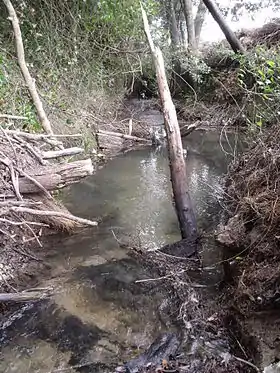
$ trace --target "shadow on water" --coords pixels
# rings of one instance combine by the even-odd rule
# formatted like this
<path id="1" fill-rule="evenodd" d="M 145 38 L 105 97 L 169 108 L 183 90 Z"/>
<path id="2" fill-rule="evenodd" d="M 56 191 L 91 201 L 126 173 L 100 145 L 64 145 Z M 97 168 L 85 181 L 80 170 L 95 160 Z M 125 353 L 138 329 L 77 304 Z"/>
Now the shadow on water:
<path id="1" fill-rule="evenodd" d="M 0 371 L 8 373 L 17 372 L 26 373 L 31 372 L 48 373 L 56 369 L 68 368 L 68 372 L 78 371 L 72 366 L 85 364 L 84 372 L 110 371 L 112 365 L 135 356 L 145 349 L 164 331 L 176 328 L 176 317 L 166 318 L 161 308 L 169 295 L 158 283 L 135 281 L 155 276 L 150 270 L 131 257 L 128 249 L 119 245 L 117 241 L 126 242 L 135 242 L 148 249 L 154 249 L 180 239 L 175 212 L 172 205 L 167 154 L 165 148 L 156 150 L 146 149 L 137 150 L 115 158 L 93 176 L 67 190 L 63 196 L 64 201 L 68 208 L 76 214 L 92 219 L 101 218 L 101 224 L 95 229 L 86 229 L 69 237 L 51 237 L 45 245 L 51 270 L 40 280 L 40 286 L 51 286 L 56 290 L 51 299 L 26 305 L 3 322 L 1 330 L 1 348 Z M 200 229 L 210 232 L 219 219 L 219 199 L 221 195 L 221 176 L 226 170 L 228 161 L 221 149 L 219 135 L 211 132 L 206 134 L 197 132 L 189 137 L 184 145 L 188 150 L 187 161 L 190 190 Z M 209 244 L 204 247 L 202 255 L 205 266 L 218 262 L 220 253 L 214 245 Z M 219 271 L 207 274 L 205 281 L 214 282 L 219 278 Z"/>

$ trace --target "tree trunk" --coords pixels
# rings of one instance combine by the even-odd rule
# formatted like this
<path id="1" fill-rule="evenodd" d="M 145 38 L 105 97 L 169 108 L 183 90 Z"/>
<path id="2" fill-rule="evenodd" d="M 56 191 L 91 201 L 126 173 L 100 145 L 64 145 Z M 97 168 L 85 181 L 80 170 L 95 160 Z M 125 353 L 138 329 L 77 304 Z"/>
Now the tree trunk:
<path id="1" fill-rule="evenodd" d="M 187 31 L 185 21 L 185 19 L 180 21 L 180 27 L 181 37 L 182 43 L 184 50 L 188 51 L 188 42 Z"/>
<path id="2" fill-rule="evenodd" d="M 195 32 L 196 46 L 198 48 L 201 33 L 203 24 L 204 22 L 207 9 L 203 1 L 204 0 L 200 0 L 197 11 L 194 23 Z"/>
<path id="3" fill-rule="evenodd" d="M 197 237 L 197 230 L 195 217 L 191 203 L 190 197 L 188 192 L 186 167 L 184 157 L 179 125 L 177 119 L 176 111 L 172 100 L 165 73 L 163 57 L 159 48 L 155 47 L 152 39 L 146 14 L 142 7 L 142 12 L 144 27 L 153 57 L 156 70 L 157 79 L 163 110 L 165 127 L 167 135 L 169 158 L 169 163 L 171 175 L 171 179 L 176 210 L 181 232 L 182 239 L 187 238 L 191 241 L 194 241 Z"/>
<path id="4" fill-rule="evenodd" d="M 183 8 L 186 22 L 188 38 L 188 46 L 190 50 L 191 51 L 195 52 L 196 50 L 195 30 L 194 25 L 193 11 L 192 0 L 183 0 Z"/>
<path id="5" fill-rule="evenodd" d="M 214 0 L 203 0 L 205 5 L 208 9 L 211 14 L 220 27 L 232 48 L 235 53 L 243 53 L 246 51 L 245 50 L 236 36 L 233 31 L 232 31 L 223 17 L 219 9 Z"/>
<path id="6" fill-rule="evenodd" d="M 167 0 L 166 10 L 167 14 L 168 23 L 169 25 L 170 35 L 172 43 L 172 46 L 175 52 L 179 46 L 180 44 L 180 36 L 177 23 L 175 11 L 174 0 Z"/>
<path id="7" fill-rule="evenodd" d="M 17 53 L 18 63 L 20 67 L 23 76 L 26 84 L 31 96 L 35 107 L 37 111 L 40 122 L 46 133 L 53 134 L 52 128 L 43 107 L 42 102 L 40 98 L 36 88 L 35 81 L 31 76 L 25 61 L 25 56 L 23 43 L 18 19 L 14 8 L 10 0 L 3 0 L 6 7 L 9 15 L 9 19 L 11 22 L 13 27 L 15 39 Z"/>

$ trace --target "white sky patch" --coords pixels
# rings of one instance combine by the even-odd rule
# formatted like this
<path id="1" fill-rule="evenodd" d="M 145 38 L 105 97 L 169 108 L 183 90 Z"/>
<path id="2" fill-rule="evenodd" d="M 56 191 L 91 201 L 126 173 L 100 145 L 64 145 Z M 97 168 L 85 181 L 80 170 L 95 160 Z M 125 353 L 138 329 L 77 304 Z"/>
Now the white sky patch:
<path id="1" fill-rule="evenodd" d="M 228 15 L 227 22 L 234 32 L 243 28 L 248 29 L 259 27 L 268 22 L 273 18 L 280 18 L 280 11 L 276 11 L 271 8 L 273 7 L 267 7 L 269 8 L 259 10 L 253 15 L 244 10 L 240 16 L 239 20 L 235 22 L 231 20 L 231 15 Z M 207 13 L 201 36 L 201 41 L 218 41 L 224 39 L 224 36 L 220 28 L 211 15 L 212 14 Z M 225 5 L 231 1 L 229 0 L 225 1 Z"/>

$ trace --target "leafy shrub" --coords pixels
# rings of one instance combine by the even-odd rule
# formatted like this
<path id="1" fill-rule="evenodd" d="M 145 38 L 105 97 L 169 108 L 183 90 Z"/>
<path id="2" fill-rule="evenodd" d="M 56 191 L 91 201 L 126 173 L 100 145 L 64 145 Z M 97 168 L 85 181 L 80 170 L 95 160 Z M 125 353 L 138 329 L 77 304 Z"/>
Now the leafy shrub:
<path id="1" fill-rule="evenodd" d="M 270 49 L 263 47 L 258 47 L 239 58 L 240 66 L 238 76 L 238 84 L 243 89 L 245 96 L 244 100 L 247 102 L 247 121 L 250 126 L 261 128 L 265 125 L 275 122 L 280 113 L 280 56 L 278 48 Z"/>

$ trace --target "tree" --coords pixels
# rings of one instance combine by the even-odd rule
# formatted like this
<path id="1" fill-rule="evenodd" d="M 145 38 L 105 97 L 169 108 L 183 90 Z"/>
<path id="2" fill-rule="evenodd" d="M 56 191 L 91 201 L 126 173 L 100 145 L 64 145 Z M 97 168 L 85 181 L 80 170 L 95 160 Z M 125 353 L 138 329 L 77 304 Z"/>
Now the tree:
<path id="1" fill-rule="evenodd" d="M 177 49 L 179 47 L 180 43 L 180 37 L 177 23 L 175 11 L 175 0 L 166 0 L 166 4 L 167 12 L 166 10 L 168 20 L 170 36 L 172 43 L 172 45 L 173 49 Z"/>
<path id="2" fill-rule="evenodd" d="M 197 49 L 195 33 L 194 19 L 193 16 L 193 9 L 192 0 L 183 0 L 182 4 L 183 6 L 184 14 L 186 23 L 188 38 L 188 46 L 189 50 L 193 52 Z"/>
<path id="3" fill-rule="evenodd" d="M 230 28 L 226 22 L 214 0 L 203 0 L 205 5 L 208 9 L 211 14 L 220 27 L 223 32 L 225 36 L 235 53 L 244 53 L 245 51 L 240 42 L 234 33 Z"/>
<path id="4" fill-rule="evenodd" d="M 200 39 L 202 28 L 204 22 L 207 9 L 203 1 L 204 0 L 200 0 L 197 11 L 196 16 L 194 22 L 195 36 L 196 42 L 196 46 L 198 47 Z"/>

